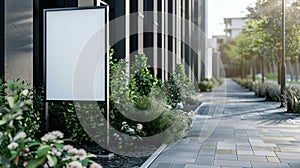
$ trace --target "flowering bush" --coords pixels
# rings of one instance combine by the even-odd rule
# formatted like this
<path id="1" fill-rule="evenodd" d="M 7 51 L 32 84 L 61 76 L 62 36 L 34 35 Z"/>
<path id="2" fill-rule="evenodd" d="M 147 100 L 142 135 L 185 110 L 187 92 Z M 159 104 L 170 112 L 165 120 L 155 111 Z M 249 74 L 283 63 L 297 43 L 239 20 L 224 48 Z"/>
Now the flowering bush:
<path id="1" fill-rule="evenodd" d="M 83 149 L 76 149 L 69 145 L 64 145 L 63 133 L 56 131 L 48 133 L 41 137 L 40 140 L 34 140 L 28 136 L 27 132 L 31 133 L 27 126 L 31 123 L 23 123 L 25 117 L 24 112 L 28 112 L 32 105 L 32 101 L 29 97 L 29 90 L 21 87 L 15 83 L 11 82 L 7 83 L 11 94 L 5 96 L 5 101 L 0 110 L 0 124 L 1 128 L 0 135 L 0 167 L 10 168 L 11 167 L 25 167 L 34 168 L 43 166 L 44 167 L 53 167 L 82 168 L 89 166 L 95 168 L 101 168 L 101 166 L 89 159 L 96 156 L 89 154 Z"/>
<path id="2" fill-rule="evenodd" d="M 26 138 L 26 133 L 22 132 L 17 133 L 9 142 L 6 148 L 9 152 L 9 158 L 1 154 L 2 162 L 0 162 L 0 165 L 6 167 L 12 167 L 16 166 L 33 168 L 41 166 L 46 167 L 71 167 L 69 168 L 87 167 L 89 163 L 91 167 L 96 167 L 100 168 L 102 167 L 98 164 L 89 159 L 96 156 L 89 154 L 83 149 L 77 149 L 70 145 L 64 145 L 63 133 L 56 131 L 52 132 L 48 133 L 41 137 L 41 141 L 36 141 Z M 5 139 L 2 132 L 1 140 Z"/>
<path id="3" fill-rule="evenodd" d="M 125 134 L 129 136 L 133 139 L 139 138 L 140 140 L 142 135 L 143 136 L 145 134 L 142 130 L 143 126 L 142 124 L 138 124 L 135 126 L 131 126 L 131 127 L 126 123 L 128 122 L 122 122 L 122 126 L 121 131 L 125 133 Z"/>
<path id="4" fill-rule="evenodd" d="M 137 144 L 139 142 L 136 140 L 142 141 L 142 137 L 145 136 L 145 132 L 143 130 L 142 132 L 143 126 L 142 124 L 138 124 L 135 126 L 130 126 L 126 121 L 122 122 L 121 132 L 123 132 L 124 133 L 120 135 L 116 133 L 113 135 L 116 141 L 118 141 L 118 148 L 127 148 L 127 147 L 131 148 L 132 146 Z"/>

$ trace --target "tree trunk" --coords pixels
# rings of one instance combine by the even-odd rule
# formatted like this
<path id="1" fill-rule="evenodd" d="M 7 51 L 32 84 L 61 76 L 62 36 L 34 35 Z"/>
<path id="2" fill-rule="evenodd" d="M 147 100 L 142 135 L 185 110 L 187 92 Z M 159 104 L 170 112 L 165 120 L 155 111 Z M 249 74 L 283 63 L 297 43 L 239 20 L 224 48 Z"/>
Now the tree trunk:
<path id="1" fill-rule="evenodd" d="M 266 82 L 265 81 L 265 59 L 263 55 L 262 58 L 262 63 L 261 67 L 262 75 L 262 83 Z"/>
<path id="2" fill-rule="evenodd" d="M 297 59 L 296 62 L 296 67 L 295 70 L 296 68 L 295 74 L 296 72 L 296 81 L 300 80 L 299 79 L 299 59 Z"/>
<path id="3" fill-rule="evenodd" d="M 256 80 L 256 75 L 255 77 L 256 71 L 256 63 L 255 65 L 256 60 L 255 62 L 255 57 L 253 57 L 252 60 L 252 81 L 255 82 Z"/>
<path id="4" fill-rule="evenodd" d="M 282 84 L 281 83 L 281 70 L 280 63 L 278 63 L 277 67 L 278 81 L 278 85 Z"/>

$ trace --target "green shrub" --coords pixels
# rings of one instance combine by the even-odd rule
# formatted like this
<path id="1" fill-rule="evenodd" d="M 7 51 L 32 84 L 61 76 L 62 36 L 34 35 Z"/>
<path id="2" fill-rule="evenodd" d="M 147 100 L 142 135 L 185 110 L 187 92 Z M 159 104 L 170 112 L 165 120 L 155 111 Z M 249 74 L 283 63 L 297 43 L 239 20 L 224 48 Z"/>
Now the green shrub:
<path id="1" fill-rule="evenodd" d="M 11 127 L 13 127 L 19 130 L 23 131 L 28 135 L 33 138 L 36 135 L 40 133 L 40 127 L 41 123 L 40 116 L 40 111 L 34 109 L 33 107 L 33 103 L 32 99 L 33 95 L 33 90 L 29 88 L 29 84 L 25 82 L 21 82 L 18 80 L 15 81 L 11 81 L 3 82 L 2 83 L 0 87 L 2 94 L 2 102 L 1 107 L 3 108 L 1 112 L 0 112 L 2 115 L 6 114 L 7 118 L 4 118 L 3 121 L 10 122 L 14 121 L 14 116 L 8 115 L 11 113 L 17 112 L 21 116 L 19 120 L 18 120 L 13 123 L 12 123 Z M 18 107 L 22 105 L 22 109 L 18 109 L 13 107 L 16 106 Z M 0 127 L 0 131 L 4 131 L 2 127 Z M 3 92 L 5 88 L 6 92 Z M 12 110 L 17 110 L 15 111 L 10 111 Z"/>
<path id="2" fill-rule="evenodd" d="M 220 85 L 219 81 L 213 77 L 210 79 L 212 82 L 214 87 L 216 87 Z"/>
<path id="3" fill-rule="evenodd" d="M 162 115 L 158 118 L 146 124 L 144 122 L 144 131 L 147 132 L 147 136 L 151 136 L 156 135 L 163 132 L 163 138 L 161 139 L 157 139 L 157 140 L 162 142 L 156 142 L 159 143 L 173 143 L 185 136 L 188 131 L 190 128 L 191 121 L 192 121 L 190 117 L 181 112 L 174 109 L 173 110 L 165 108 L 163 111 Z"/>
<path id="4" fill-rule="evenodd" d="M 181 102 L 183 99 L 183 95 L 182 97 L 180 85 L 178 85 L 177 81 L 173 75 L 172 74 L 167 82 L 166 80 L 163 84 L 164 91 L 166 95 L 168 98 L 168 104 L 175 108 L 177 103 Z"/>
<path id="5" fill-rule="evenodd" d="M 285 96 L 287 107 L 287 111 L 290 112 L 299 112 L 299 110 L 297 106 L 299 106 L 296 104 L 299 104 L 300 98 L 300 88 L 293 86 L 289 86 L 291 87 L 287 87 L 285 91 Z"/>
<path id="6" fill-rule="evenodd" d="M 26 82 L 10 81 L 6 82 L 7 91 L 7 95 L 5 95 L 5 101 L 0 110 L 0 124 L 1 128 L 0 135 L 0 167 L 28 167 L 32 168 L 41 167 L 72 167 L 72 165 L 85 166 L 91 165 L 101 167 L 89 159 L 96 156 L 87 154 L 84 149 L 79 150 L 70 146 L 65 146 L 64 144 L 63 133 L 56 131 L 48 133 L 39 140 L 32 140 L 36 137 L 30 137 L 30 134 L 35 134 L 38 124 L 38 118 L 32 115 L 32 96 L 30 90 Z M 34 126 L 31 124 L 37 124 Z"/>
<path id="7" fill-rule="evenodd" d="M 184 102 L 188 99 L 193 95 L 195 91 L 194 87 L 192 83 L 186 75 L 184 71 L 184 69 L 183 65 L 179 64 L 177 65 L 176 66 L 175 71 L 170 75 L 169 79 L 162 84 L 162 88 L 164 91 L 168 99 L 168 104 L 172 106 L 174 108 L 176 107 L 177 103 Z"/>
<path id="8" fill-rule="evenodd" d="M 139 54 L 135 55 L 135 61 L 131 65 L 131 69 L 134 73 L 134 74 L 130 79 L 130 92 L 131 96 L 129 97 L 133 97 L 133 100 L 139 96 L 148 96 L 153 88 L 155 88 L 157 83 L 157 79 L 154 77 L 153 77 L 148 68 L 148 63 L 147 65 L 148 58 L 143 54 Z"/>
<path id="9" fill-rule="evenodd" d="M 217 80 L 220 86 L 221 85 L 224 83 L 224 78 L 217 78 Z"/>
<path id="10" fill-rule="evenodd" d="M 138 96 L 135 102 L 135 107 L 140 110 L 145 111 L 143 110 L 148 110 L 151 106 L 151 101 L 149 97 L 145 96 L 140 96 L 139 98 Z"/>
<path id="11" fill-rule="evenodd" d="M 192 84 L 184 73 L 183 65 L 177 65 L 175 72 L 171 75 L 169 80 L 160 84 L 156 78 L 152 76 L 152 75 L 148 69 L 147 59 L 143 53 L 135 56 L 136 61 L 134 63 L 131 67 L 132 76 L 128 75 L 128 63 L 123 60 L 115 61 L 113 74 L 111 76 L 110 87 L 111 91 L 110 110 L 110 125 L 114 128 L 118 130 L 123 127 L 122 122 L 125 121 L 131 126 L 132 125 L 143 124 L 144 135 L 138 135 L 142 137 L 154 136 L 163 132 L 166 130 L 171 131 L 168 138 L 164 136 L 165 140 L 158 140 L 159 144 L 163 141 L 169 142 L 178 140 L 189 128 L 190 121 L 189 117 L 177 112 L 178 111 L 166 108 L 167 104 L 172 104 L 183 101 L 194 93 L 194 89 Z M 122 142 L 123 149 L 125 142 Z M 173 127 L 168 129 L 171 125 Z"/>
<path id="12" fill-rule="evenodd" d="M 258 97 L 265 97 L 266 93 L 266 87 L 267 89 L 268 85 L 264 83 L 255 83 L 254 87 L 255 95 Z"/>
<path id="13" fill-rule="evenodd" d="M 274 85 L 268 85 L 270 86 L 266 88 L 266 101 L 276 101 L 276 102 L 280 101 L 280 97 L 281 93 L 280 95 L 280 90 L 278 86 Z"/>
<path id="14" fill-rule="evenodd" d="M 214 87 L 213 82 L 207 79 L 202 80 L 200 83 L 199 81 L 198 88 L 201 90 L 199 91 L 208 92 L 212 91 L 213 87 Z"/>

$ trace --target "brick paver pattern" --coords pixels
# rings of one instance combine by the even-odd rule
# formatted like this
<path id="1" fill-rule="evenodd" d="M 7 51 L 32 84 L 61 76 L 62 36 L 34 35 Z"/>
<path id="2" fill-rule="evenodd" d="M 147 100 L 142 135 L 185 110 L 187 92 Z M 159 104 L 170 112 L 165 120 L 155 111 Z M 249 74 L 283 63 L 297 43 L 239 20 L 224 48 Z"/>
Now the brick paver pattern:
<path id="1" fill-rule="evenodd" d="M 243 88 L 229 79 L 225 79 L 225 84 L 212 93 L 205 93 L 200 97 L 203 102 L 195 116 L 192 128 L 186 137 L 174 144 L 168 146 L 152 164 L 150 168 L 211 168 L 243 167 L 246 168 L 250 167 L 257 168 L 300 168 L 300 116 L 297 114 L 292 114 L 286 113 L 284 108 L 279 108 L 280 103 L 276 102 L 265 102 L 263 98 L 259 98 L 255 97 L 253 92 Z"/>

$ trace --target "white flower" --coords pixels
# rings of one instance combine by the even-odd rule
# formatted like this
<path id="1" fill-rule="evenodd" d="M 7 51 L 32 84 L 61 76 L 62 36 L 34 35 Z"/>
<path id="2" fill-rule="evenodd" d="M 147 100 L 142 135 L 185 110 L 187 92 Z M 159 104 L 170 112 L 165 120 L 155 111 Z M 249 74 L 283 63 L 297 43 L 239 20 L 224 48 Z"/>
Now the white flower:
<path id="1" fill-rule="evenodd" d="M 143 126 L 142 124 L 137 124 L 137 128 L 138 130 L 142 130 Z"/>
<path id="2" fill-rule="evenodd" d="M 41 139 L 43 142 L 47 142 L 52 141 L 57 139 L 57 137 L 49 133 L 45 134 Z"/>
<path id="3" fill-rule="evenodd" d="M 59 131 L 54 131 L 49 133 L 48 133 L 44 135 L 41 139 L 43 142 L 47 142 L 56 140 L 58 138 L 63 138 L 63 133 Z"/>
<path id="4" fill-rule="evenodd" d="M 71 145 L 66 145 L 62 148 L 66 151 L 70 151 L 68 150 L 75 148 Z"/>
<path id="5" fill-rule="evenodd" d="M 72 148 L 68 150 L 68 153 L 72 153 L 77 154 L 77 150 L 78 151 L 76 148 Z"/>
<path id="6" fill-rule="evenodd" d="M 102 168 L 102 166 L 100 164 L 96 163 L 92 163 L 90 166 L 90 168 Z"/>
<path id="7" fill-rule="evenodd" d="M 79 157 L 80 160 L 82 160 L 86 159 L 87 155 L 86 151 L 82 149 L 77 150 L 77 153 L 76 153 Z"/>
<path id="8" fill-rule="evenodd" d="M 68 156 L 67 159 L 76 160 L 80 157 L 77 155 L 78 150 L 75 148 L 71 148 L 73 149 L 69 149 L 68 152 L 68 153 L 72 155 L 70 156 Z"/>
<path id="9" fill-rule="evenodd" d="M 122 121 L 122 124 L 123 126 L 128 124 L 127 123 L 125 120 L 123 123 Z"/>
<path id="10" fill-rule="evenodd" d="M 55 131 L 51 132 L 52 135 L 57 137 L 58 138 L 63 138 L 63 136 L 64 136 L 62 132 L 58 131 Z"/>
<path id="11" fill-rule="evenodd" d="M 62 154 L 61 152 L 58 152 L 57 151 L 56 156 L 60 157 Z"/>
<path id="12" fill-rule="evenodd" d="M 14 142 L 11 143 L 6 147 L 11 150 L 15 150 L 18 146 L 18 143 Z"/>
<path id="13" fill-rule="evenodd" d="M 24 161 L 23 165 L 25 168 L 28 164 L 28 161 Z"/>
<path id="14" fill-rule="evenodd" d="M 71 161 L 73 162 L 69 163 L 70 168 L 83 168 L 80 162 L 76 161 Z"/>
<path id="15" fill-rule="evenodd" d="M 27 136 L 25 132 L 21 132 L 17 133 L 18 134 L 14 137 L 13 141 L 18 141 L 18 140 L 26 138 L 26 136 Z"/>
<path id="16" fill-rule="evenodd" d="M 46 162 L 43 166 L 43 168 L 49 168 L 48 164 Z"/>
<path id="17" fill-rule="evenodd" d="M 0 140 L 2 138 L 3 134 L 4 133 L 0 132 Z"/>

